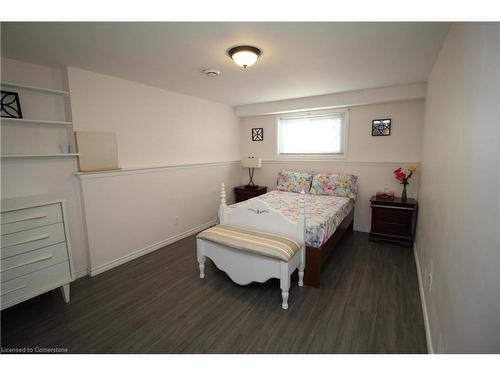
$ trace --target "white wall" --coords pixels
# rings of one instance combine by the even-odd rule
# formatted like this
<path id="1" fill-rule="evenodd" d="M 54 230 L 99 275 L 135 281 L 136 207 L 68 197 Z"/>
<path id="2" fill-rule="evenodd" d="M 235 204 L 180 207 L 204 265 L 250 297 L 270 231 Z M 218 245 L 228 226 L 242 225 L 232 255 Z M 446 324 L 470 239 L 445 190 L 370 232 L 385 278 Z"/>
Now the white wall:
<path id="1" fill-rule="evenodd" d="M 219 200 L 219 184 L 224 181 L 229 187 L 239 183 L 239 165 L 233 162 L 239 158 L 238 146 L 239 136 L 238 120 L 231 107 L 151 87 L 125 80 L 68 67 L 68 75 L 75 131 L 105 131 L 117 133 L 119 164 L 125 170 L 121 172 L 81 175 L 81 182 L 88 235 L 91 273 L 96 274 L 201 229 L 216 219 Z"/>
<path id="2" fill-rule="evenodd" d="M 117 138 L 120 166 L 125 168 L 158 165 L 186 164 L 213 161 L 225 161 L 238 159 L 238 132 L 237 119 L 231 107 L 224 105 L 143 85 L 129 81 L 70 67 L 68 74 L 75 131 L 100 131 L 117 133 Z"/>
<path id="3" fill-rule="evenodd" d="M 409 101 L 351 107 L 349 113 L 348 148 L 347 158 L 343 160 L 310 161 L 298 160 L 284 160 L 276 157 L 277 138 L 276 115 L 246 117 L 240 118 L 240 140 L 241 156 L 258 156 L 264 159 L 263 168 L 255 171 L 255 182 L 275 189 L 277 173 L 281 169 L 306 170 L 317 172 L 342 172 L 356 174 L 359 178 L 359 198 L 356 206 L 354 226 L 356 230 L 369 231 L 371 216 L 369 198 L 378 191 L 387 187 L 400 195 L 401 187 L 393 178 L 393 171 L 397 166 L 418 165 L 420 154 L 424 108 L 424 102 L 420 100 Z M 371 137 L 371 120 L 380 118 L 392 118 L 391 135 L 386 137 Z M 264 127 L 264 142 L 251 142 L 251 129 L 255 127 Z M 418 173 L 412 179 L 408 192 L 409 197 L 417 197 Z M 241 183 L 248 183 L 247 170 L 242 170 Z"/>
<path id="4" fill-rule="evenodd" d="M 435 351 L 441 353 L 477 353 L 500 352 L 500 275 L 499 206 L 499 89 L 500 79 L 499 24 L 471 24 L 453 24 L 428 81 L 428 85 L 422 153 L 422 170 L 419 193 L 420 203 L 416 246 L 420 266 L 432 343 Z M 428 273 L 432 273 L 432 288 L 429 287 Z"/>
<path id="5" fill-rule="evenodd" d="M 85 275 L 87 266 L 87 256 L 85 235 L 83 230 L 80 194 L 78 181 L 73 174 L 76 169 L 76 162 L 73 157 L 57 159 L 40 158 L 32 159 L 1 159 L 1 198 L 43 194 L 52 194 L 66 199 L 68 220 L 75 271 L 78 276 Z M 15 125 L 2 121 L 2 153 L 19 153 L 23 154 L 38 153 L 51 153 L 58 152 L 59 145 L 67 143 L 67 134 L 65 128 L 55 128 L 36 125 L 32 126 Z M 1 58 L 1 81 L 63 90 L 65 89 L 65 75 L 62 70 L 31 64 L 9 59 Z M 18 90 L 12 91 L 19 91 L 21 107 L 24 118 L 62 121 L 70 118 L 67 114 L 63 97 Z"/>

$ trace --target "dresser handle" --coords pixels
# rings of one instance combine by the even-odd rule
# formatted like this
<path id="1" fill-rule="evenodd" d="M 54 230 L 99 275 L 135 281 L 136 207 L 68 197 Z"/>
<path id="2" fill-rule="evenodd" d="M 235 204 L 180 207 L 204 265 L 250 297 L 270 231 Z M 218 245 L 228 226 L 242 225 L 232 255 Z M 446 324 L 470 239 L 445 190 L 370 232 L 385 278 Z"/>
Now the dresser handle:
<path id="1" fill-rule="evenodd" d="M 46 239 L 50 238 L 49 237 L 49 235 L 46 235 L 38 237 L 23 241 L 15 243 L 5 246 L 5 248 L 19 245 L 32 242 L 38 241 Z"/>
<path id="2" fill-rule="evenodd" d="M 26 285 L 23 285 L 18 287 L 5 292 L 3 292 L 2 291 L 1 296 L 7 295 L 5 294 L 11 293 L 18 290 L 26 288 Z"/>
<path id="3" fill-rule="evenodd" d="M 32 264 L 44 261 L 53 258 L 53 254 L 51 253 L 41 258 L 40 258 L 26 262 L 22 264 L 16 265 L 2 270 L 2 272 L 21 267 Z"/>
<path id="4" fill-rule="evenodd" d="M 19 219 L 9 221 L 0 223 L 3 225 L 6 224 L 10 224 L 25 221 L 39 219 L 46 218 L 47 216 L 47 214 L 39 214 L 41 215 L 26 217 Z"/>
<path id="5" fill-rule="evenodd" d="M 402 207 L 393 206 L 385 205 L 373 205 L 372 203 L 371 207 L 384 208 L 396 209 L 401 210 L 415 210 L 414 208 Z"/>

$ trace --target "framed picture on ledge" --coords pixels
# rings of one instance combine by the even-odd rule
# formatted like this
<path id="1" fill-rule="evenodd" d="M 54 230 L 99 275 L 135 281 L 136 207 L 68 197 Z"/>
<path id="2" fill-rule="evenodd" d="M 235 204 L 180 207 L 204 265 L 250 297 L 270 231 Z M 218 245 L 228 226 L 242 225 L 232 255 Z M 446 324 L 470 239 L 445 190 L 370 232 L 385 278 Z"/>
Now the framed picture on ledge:
<path id="1" fill-rule="evenodd" d="M 0 90 L 1 96 L 0 116 L 6 118 L 14 118 L 21 119 L 23 118 L 20 104 L 19 99 L 18 93 L 8 91 Z"/>

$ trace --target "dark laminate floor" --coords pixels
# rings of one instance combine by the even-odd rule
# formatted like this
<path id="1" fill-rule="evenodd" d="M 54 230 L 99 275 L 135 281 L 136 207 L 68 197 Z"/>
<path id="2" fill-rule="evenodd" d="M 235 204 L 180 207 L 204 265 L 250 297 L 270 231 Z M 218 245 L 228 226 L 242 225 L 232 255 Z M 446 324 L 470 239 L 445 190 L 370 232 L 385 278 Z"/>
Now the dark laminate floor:
<path id="1" fill-rule="evenodd" d="M 426 352 L 424 326 L 413 254 L 410 249 L 390 244 L 369 242 L 365 233 L 355 232 L 346 235 L 337 251 L 332 255 L 323 272 L 322 290 L 297 286 L 295 274 L 287 311 L 280 309 L 281 299 L 278 279 L 266 283 L 238 286 L 208 261 L 205 281 L 199 279 L 195 253 L 196 244 L 193 236 L 92 278 L 86 277 L 73 283 L 70 304 L 64 304 L 59 291 L 53 291 L 3 311 L 1 321 L 2 347 L 67 347 L 69 352 L 98 353 L 416 353 Z"/>

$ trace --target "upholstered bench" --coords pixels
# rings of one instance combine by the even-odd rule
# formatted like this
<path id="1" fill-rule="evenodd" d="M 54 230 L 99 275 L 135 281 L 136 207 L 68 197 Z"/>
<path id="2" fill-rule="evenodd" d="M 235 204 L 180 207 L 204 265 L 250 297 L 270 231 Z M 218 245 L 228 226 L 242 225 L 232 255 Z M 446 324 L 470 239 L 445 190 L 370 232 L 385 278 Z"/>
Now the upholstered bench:
<path id="1" fill-rule="evenodd" d="M 303 281 L 305 265 L 305 192 L 300 193 L 299 204 L 299 216 L 298 221 L 291 221 L 280 212 L 270 207 L 267 203 L 256 198 L 249 200 L 247 204 L 228 211 L 226 204 L 225 185 L 221 184 L 219 215 L 220 225 L 208 229 L 198 234 L 197 239 L 197 259 L 199 264 L 200 278 L 205 278 L 205 265 L 206 257 L 210 258 L 217 267 L 227 273 L 232 280 L 241 285 L 245 285 L 255 281 L 263 283 L 271 278 L 279 278 L 282 298 L 282 308 L 287 310 L 291 274 L 298 268 L 299 286 L 303 286 Z"/>
<path id="2" fill-rule="evenodd" d="M 287 310 L 289 293 L 290 275 L 295 269 L 299 268 L 299 286 L 303 286 L 304 264 L 301 254 L 304 250 L 304 244 L 284 236 L 250 229 L 237 226 L 220 224 L 203 231 L 197 235 L 198 247 L 198 258 L 200 274 L 200 278 L 205 278 L 205 255 L 209 256 L 214 262 L 218 268 L 224 271 L 238 284 L 245 285 L 253 281 L 263 282 L 272 277 L 279 278 L 282 291 L 282 308 Z"/>
<path id="3" fill-rule="evenodd" d="M 232 248 L 250 252 L 260 255 L 273 258 L 287 262 L 298 252 L 303 244 L 300 244 L 295 240 L 282 236 L 261 231 L 251 230 L 246 228 L 230 225 L 225 225 L 221 224 L 210 228 L 198 234 L 197 239 L 203 239 L 228 246 Z"/>

